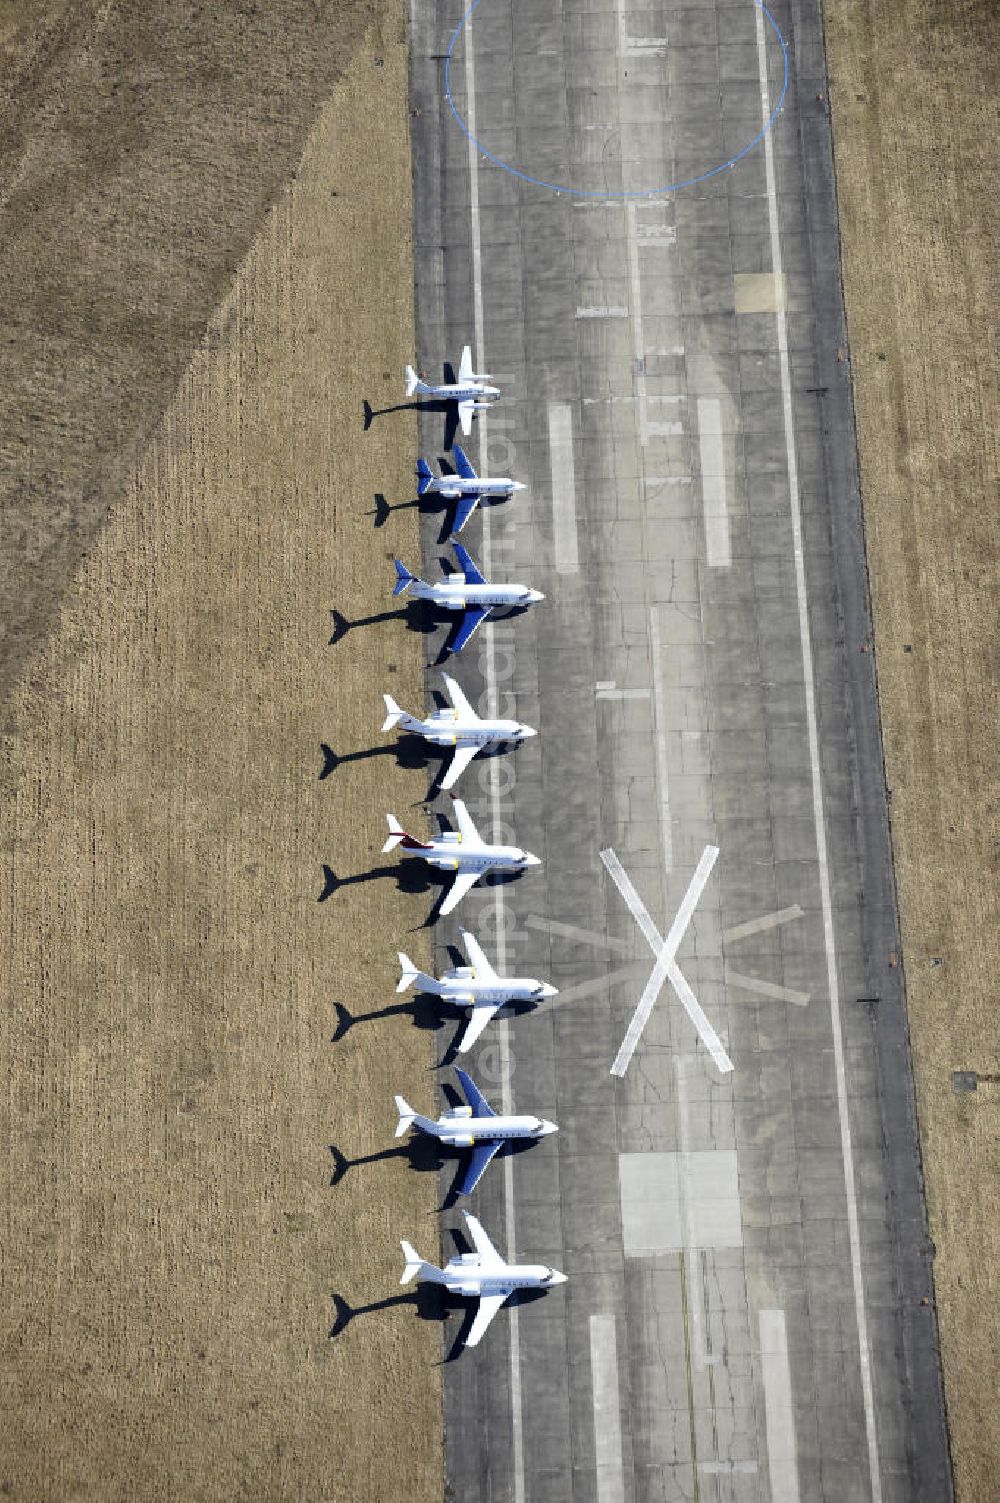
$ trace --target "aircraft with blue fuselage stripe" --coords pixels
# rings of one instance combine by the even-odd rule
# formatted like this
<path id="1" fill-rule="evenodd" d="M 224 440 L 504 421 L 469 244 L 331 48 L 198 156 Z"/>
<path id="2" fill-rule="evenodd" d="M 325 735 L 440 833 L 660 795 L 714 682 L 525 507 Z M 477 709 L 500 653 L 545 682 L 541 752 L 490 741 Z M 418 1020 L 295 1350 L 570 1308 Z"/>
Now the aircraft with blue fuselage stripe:
<path id="1" fill-rule="evenodd" d="M 415 598 L 424 600 L 442 609 L 463 612 L 463 618 L 448 646 L 450 653 L 460 652 L 493 609 L 500 607 L 524 607 L 544 599 L 544 593 L 519 584 L 500 585 L 488 582 L 462 545 L 452 543 L 461 570 L 446 575 L 440 583 L 430 584 L 415 575 L 399 560 L 394 560 L 397 578 L 393 591 L 394 597 L 410 590 Z"/>
<path id="2" fill-rule="evenodd" d="M 469 435 L 474 414 L 478 409 L 487 407 L 501 396 L 499 388 L 488 384 L 491 379 L 488 373 L 476 373 L 473 368 L 471 347 L 467 345 L 463 349 L 457 381 L 438 384 L 426 382 L 410 365 L 406 365 L 406 398 L 418 395 L 456 404 L 460 423 L 465 436 Z"/>
<path id="3" fill-rule="evenodd" d="M 451 452 L 454 458 L 455 473 L 435 476 L 426 459 L 420 458 L 417 465 L 418 483 L 418 498 L 430 493 L 457 502 L 450 536 L 456 536 L 462 531 L 482 497 L 494 497 L 507 498 L 515 492 L 524 488 L 524 484 L 507 477 L 479 477 L 461 446 L 455 444 Z"/>

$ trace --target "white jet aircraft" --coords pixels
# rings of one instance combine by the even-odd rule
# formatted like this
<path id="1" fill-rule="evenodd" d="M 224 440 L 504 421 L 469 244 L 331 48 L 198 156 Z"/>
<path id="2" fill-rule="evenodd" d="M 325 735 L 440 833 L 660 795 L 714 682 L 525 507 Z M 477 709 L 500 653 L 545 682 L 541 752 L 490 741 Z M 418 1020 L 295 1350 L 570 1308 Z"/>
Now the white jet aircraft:
<path id="1" fill-rule="evenodd" d="M 399 954 L 402 975 L 397 987 L 397 993 L 403 992 L 416 981 L 421 990 L 439 996 L 450 1004 L 471 1009 L 469 1023 L 458 1046 L 458 1053 L 466 1053 L 478 1039 L 488 1023 L 506 1003 L 514 1001 L 537 1001 L 557 995 L 557 988 L 531 977 L 499 977 L 473 935 L 468 930 L 460 930 L 461 937 L 470 965 L 451 968 L 439 980 L 419 970 L 403 952 Z"/>
<path id="2" fill-rule="evenodd" d="M 414 1111 L 402 1096 L 396 1095 L 395 1101 L 399 1116 L 396 1137 L 400 1138 L 413 1126 L 453 1147 L 472 1147 L 472 1154 L 458 1193 L 467 1195 L 474 1189 L 491 1160 L 507 1141 L 519 1139 L 538 1139 L 558 1131 L 555 1123 L 533 1116 L 496 1114 L 466 1072 L 456 1067 L 456 1071 L 468 1105 L 449 1108 L 436 1122 Z"/>
<path id="3" fill-rule="evenodd" d="M 499 388 L 488 384 L 491 379 L 488 373 L 476 373 L 473 369 L 471 347 L 466 344 L 462 353 L 457 382 L 442 384 L 429 383 L 423 380 L 410 365 L 406 365 L 406 397 L 410 399 L 414 394 L 456 403 L 463 434 L 468 436 L 475 411 L 487 407 L 501 396 Z"/>
<path id="4" fill-rule="evenodd" d="M 414 598 L 428 601 L 440 608 L 464 614 L 448 650 L 454 654 L 461 651 L 494 608 L 501 607 L 524 607 L 544 599 L 544 593 L 519 584 L 501 585 L 489 583 L 462 545 L 454 542 L 453 547 L 462 572 L 447 573 L 441 582 L 431 585 L 413 574 L 398 560 L 394 560 L 397 578 L 393 591 L 394 598 L 411 588 Z"/>
<path id="5" fill-rule="evenodd" d="M 451 531 L 453 538 L 462 531 L 482 497 L 508 497 L 515 492 L 525 488 L 523 484 L 507 477 L 479 477 L 460 445 L 455 444 L 452 449 L 457 473 L 435 477 L 427 461 L 421 457 L 417 463 L 418 483 L 418 497 L 430 493 L 439 495 L 443 498 L 457 500 L 454 522 Z"/>
<path id="6" fill-rule="evenodd" d="M 401 1244 L 406 1262 L 401 1284 L 406 1284 L 414 1278 L 442 1285 L 451 1293 L 479 1299 L 479 1306 L 465 1345 L 470 1348 L 478 1344 L 496 1313 L 514 1292 L 521 1289 L 547 1289 L 566 1282 L 567 1275 L 544 1265 L 524 1265 L 508 1264 L 495 1248 L 478 1220 L 468 1212 L 462 1212 L 476 1252 L 454 1255 L 443 1270 L 423 1259 L 405 1239 Z"/>
<path id="7" fill-rule="evenodd" d="M 458 832 L 447 831 L 426 842 L 421 842 L 408 834 L 393 815 L 387 815 L 389 835 L 383 847 L 384 854 L 400 845 L 404 858 L 420 857 L 439 869 L 455 871 L 454 880 L 440 909 L 440 916 L 447 916 L 484 873 L 493 870 L 518 871 L 541 864 L 540 858 L 516 846 L 494 845 L 483 841 L 464 803 L 453 796 Z"/>
<path id="8" fill-rule="evenodd" d="M 387 716 L 382 728 L 383 733 L 398 728 L 406 732 L 419 735 L 432 744 L 445 747 L 453 746 L 455 751 L 440 787 L 444 790 L 450 789 L 479 751 L 491 745 L 516 744 L 535 736 L 537 731 L 514 720 L 482 718 L 478 715 L 454 679 L 443 673 L 443 680 L 454 708 L 436 709 L 423 721 L 402 710 L 390 695 L 383 694 Z"/>

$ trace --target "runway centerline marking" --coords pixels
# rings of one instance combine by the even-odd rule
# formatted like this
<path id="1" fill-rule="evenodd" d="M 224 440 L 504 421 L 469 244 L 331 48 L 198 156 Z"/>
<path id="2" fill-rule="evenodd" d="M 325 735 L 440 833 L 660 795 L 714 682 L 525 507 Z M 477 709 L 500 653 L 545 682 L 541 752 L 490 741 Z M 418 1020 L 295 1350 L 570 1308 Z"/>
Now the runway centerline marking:
<path id="1" fill-rule="evenodd" d="M 600 857 L 657 959 L 610 1072 L 620 1078 L 625 1072 L 664 983 L 668 979 L 721 1073 L 729 1073 L 734 1067 L 717 1033 L 676 964 L 676 953 L 719 854 L 718 847 L 706 845 L 666 939 L 662 939 L 650 915 L 613 849 L 601 850 Z"/>
<path id="2" fill-rule="evenodd" d="M 778 347 L 795 574 L 811 775 L 813 813 L 817 850 L 840 1130 L 847 1201 L 849 1241 L 870 1476 L 872 1503 L 883 1503 L 861 1255 L 859 1221 L 842 1030 L 830 877 L 825 825 L 812 652 L 795 441 L 786 311 L 779 306 L 774 313 Z M 764 129 L 764 157 L 773 276 L 784 286 L 773 145 L 770 130 Z M 757 1 L 756 36 L 762 120 L 772 119 L 764 17 Z"/>
<path id="3" fill-rule="evenodd" d="M 667 720 L 663 700 L 663 681 L 661 653 L 659 614 L 655 605 L 650 607 L 649 627 L 656 755 L 656 770 L 658 793 L 658 812 L 663 863 L 666 873 L 671 870 L 673 862 L 672 827 L 669 797 L 669 786 L 666 739 Z"/>

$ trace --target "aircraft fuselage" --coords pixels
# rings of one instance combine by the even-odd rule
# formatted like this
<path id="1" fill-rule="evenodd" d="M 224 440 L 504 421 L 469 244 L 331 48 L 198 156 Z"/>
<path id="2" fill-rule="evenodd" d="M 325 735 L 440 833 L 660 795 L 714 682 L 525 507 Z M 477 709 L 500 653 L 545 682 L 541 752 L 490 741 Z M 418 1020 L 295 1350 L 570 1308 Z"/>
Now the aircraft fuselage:
<path id="1" fill-rule="evenodd" d="M 502 1265 L 497 1268 L 482 1270 L 478 1254 L 463 1254 L 451 1259 L 444 1270 L 445 1286 L 450 1292 L 471 1297 L 503 1293 L 515 1288 L 549 1287 L 566 1281 L 566 1276 L 558 1271 L 544 1265 Z"/>
<path id="2" fill-rule="evenodd" d="M 471 722 L 461 722 L 454 711 L 441 711 L 420 723 L 419 734 L 432 743 L 447 746 L 461 742 L 470 745 L 486 746 L 492 742 L 504 742 L 525 739 L 526 727 L 513 720 L 488 720 L 482 719 Z"/>
<path id="3" fill-rule="evenodd" d="M 527 1116 L 453 1117 L 446 1114 L 438 1120 L 433 1132 L 441 1141 L 457 1147 L 468 1147 L 480 1140 L 539 1138 L 554 1130 L 553 1125 L 540 1118 Z"/>
<path id="4" fill-rule="evenodd" d="M 544 599 L 542 593 L 519 584 L 503 585 L 491 584 L 449 583 L 429 584 L 415 579 L 411 587 L 414 596 L 430 601 L 444 609 L 462 611 L 470 607 L 486 607 L 524 605 Z"/>

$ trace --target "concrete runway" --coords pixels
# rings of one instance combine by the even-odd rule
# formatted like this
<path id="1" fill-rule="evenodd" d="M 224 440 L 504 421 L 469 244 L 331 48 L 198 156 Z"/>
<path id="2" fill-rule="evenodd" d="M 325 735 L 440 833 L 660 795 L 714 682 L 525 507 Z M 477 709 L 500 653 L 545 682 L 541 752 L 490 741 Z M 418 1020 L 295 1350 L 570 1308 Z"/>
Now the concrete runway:
<path id="1" fill-rule="evenodd" d="M 512 883 L 478 887 L 435 931 L 439 968 L 462 923 L 473 928 L 499 968 L 553 980 L 559 999 L 487 1030 L 468 1067 L 494 1104 L 553 1118 L 559 1135 L 490 1166 L 471 1203 L 503 1252 L 565 1270 L 569 1284 L 498 1316 L 481 1347 L 446 1366 L 448 1496 L 470 1500 L 775 1500 L 943 1500 L 951 1495 L 907 1045 L 871 655 L 821 28 L 815 5 L 712 4 L 483 0 L 453 45 L 449 77 L 456 107 L 487 152 L 566 192 L 516 178 L 471 146 L 445 100 L 445 56 L 462 11 L 415 0 L 411 24 L 419 363 L 435 378 L 467 341 L 505 392 L 467 444 L 474 463 L 528 482 L 528 490 L 476 514 L 461 538 L 490 577 L 528 582 L 548 598 L 518 619 L 485 627 L 452 668 L 473 698 L 538 727 L 540 737 L 511 754 L 474 762 L 457 788 L 482 826 L 537 851 L 545 865 Z M 720 852 L 676 952 L 679 972 L 656 959 L 706 846 Z M 653 1010 L 619 1076 L 610 1073 L 644 992 Z M 425 572 L 437 577 L 441 514 L 425 517 Z M 687 982 L 716 1036 L 710 1050 L 681 1000 Z M 442 416 L 428 412 L 421 426 L 425 455 L 442 452 Z M 791 73 L 783 112 L 754 146 L 783 91 L 781 28 Z M 699 177 L 738 156 L 706 180 L 646 199 L 622 196 Z M 450 1209 L 442 1220 L 445 1253 L 461 1218 Z M 463 1317 L 457 1310 L 444 1329 L 448 1353 Z"/>

